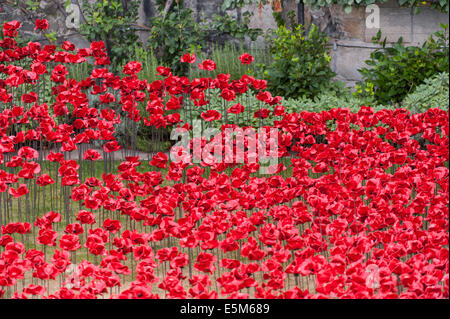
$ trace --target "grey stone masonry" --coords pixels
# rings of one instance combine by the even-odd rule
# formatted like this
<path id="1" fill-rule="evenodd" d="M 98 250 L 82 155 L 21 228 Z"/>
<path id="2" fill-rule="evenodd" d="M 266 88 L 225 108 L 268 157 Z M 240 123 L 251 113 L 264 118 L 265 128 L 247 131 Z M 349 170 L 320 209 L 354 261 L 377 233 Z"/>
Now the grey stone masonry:
<path id="1" fill-rule="evenodd" d="M 309 26 L 313 23 L 330 36 L 330 49 L 332 57 L 331 67 L 337 74 L 337 78 L 346 81 L 352 85 L 362 77 L 357 70 L 364 66 L 367 59 L 375 47 L 370 40 L 380 30 L 388 42 L 396 42 L 400 36 L 406 45 L 418 45 L 424 42 L 431 34 L 440 29 L 440 23 L 449 24 L 449 18 L 447 14 L 426 7 L 422 7 L 419 14 L 415 14 L 411 8 L 400 7 L 397 0 L 390 0 L 385 3 L 377 4 L 378 21 L 379 25 L 368 22 L 373 17 L 374 11 L 367 7 L 353 8 L 350 13 L 346 13 L 343 8 L 337 5 L 315 9 L 305 6 L 304 11 L 305 24 Z M 65 0 L 42 0 L 39 4 L 39 12 L 37 16 L 11 5 L 11 1 L 0 0 L 0 21 L 15 20 L 21 21 L 24 35 L 45 43 L 47 39 L 41 34 L 34 32 L 34 21 L 36 17 L 49 19 L 51 31 L 55 31 L 59 42 L 66 40 L 73 42 L 77 47 L 86 47 L 89 43 L 81 36 L 76 28 L 68 27 L 66 21 L 68 14 L 65 10 Z M 250 27 L 259 28 L 265 31 L 276 28 L 276 23 L 272 13 L 272 8 L 268 3 L 260 8 L 256 3 L 238 10 L 227 13 L 238 20 L 243 11 L 249 11 L 255 14 L 251 18 Z M 196 20 L 200 21 L 204 18 L 211 18 L 213 14 L 224 14 L 221 9 L 222 0 L 184 0 L 184 4 L 193 10 Z M 140 39 L 144 42 L 148 39 L 148 25 L 151 17 L 157 14 L 156 0 L 143 0 L 139 9 L 139 16 L 138 25 L 144 27 L 138 29 Z M 291 10 L 297 15 L 298 7 L 295 0 L 283 0 L 283 17 Z M 82 0 L 70 0 L 73 5 L 81 7 Z M 262 38 L 257 42 L 263 42 Z M 26 3 L 22 0 L 18 2 Z"/>

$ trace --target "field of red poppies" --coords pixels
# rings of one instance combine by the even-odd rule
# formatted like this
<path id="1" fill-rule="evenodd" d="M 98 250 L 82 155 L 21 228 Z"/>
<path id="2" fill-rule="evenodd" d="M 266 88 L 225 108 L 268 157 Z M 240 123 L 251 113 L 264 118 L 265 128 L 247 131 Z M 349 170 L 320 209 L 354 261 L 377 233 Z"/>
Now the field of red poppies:
<path id="1" fill-rule="evenodd" d="M 197 66 L 205 72 L 205 77 L 193 79 L 174 76 L 169 68 L 157 67 L 160 79 L 152 83 L 138 79 L 142 64 L 134 60 L 123 67 L 123 74 L 115 75 L 108 70 L 109 60 L 103 42 L 93 42 L 89 48 L 77 49 L 67 40 L 61 47 L 31 42 L 21 47 L 15 40 L 20 23 L 12 20 L 4 24 L 0 58 L 0 298 L 420 298 L 449 298 L 449 112 L 436 109 L 414 115 L 403 109 L 376 111 L 363 105 L 357 114 L 341 108 L 320 112 L 286 113 L 279 97 L 273 97 L 266 89 L 266 82 L 247 75 L 234 82 L 222 74 L 210 79 L 207 72 L 216 68 L 212 60 L 204 60 Z M 249 137 L 232 140 L 233 160 L 213 163 L 196 157 L 195 144 L 203 151 L 212 139 L 201 138 L 175 150 L 184 161 L 169 160 L 169 154 L 155 150 L 149 159 L 142 158 L 116 140 L 116 128 L 124 124 L 131 137 L 137 125 L 193 131 L 184 114 L 193 108 L 202 113 L 202 130 L 218 122 L 222 132 L 213 139 L 220 149 L 226 128 L 236 128 L 227 118 L 247 114 L 259 120 L 261 132 L 277 129 L 277 163 L 261 174 L 258 158 L 265 154 L 251 154 Z M 72 66 L 91 62 L 96 66 L 89 77 L 77 80 L 69 74 Z M 240 96 L 250 93 L 261 102 L 259 109 L 249 110 Z M 218 91 L 224 102 L 222 113 L 209 103 L 211 92 Z M 186 53 L 181 62 L 196 64 L 196 55 Z M 235 63 L 250 64 L 251 55 L 243 54 Z M 37 21 L 36 28 L 47 28 L 45 21 Z"/>

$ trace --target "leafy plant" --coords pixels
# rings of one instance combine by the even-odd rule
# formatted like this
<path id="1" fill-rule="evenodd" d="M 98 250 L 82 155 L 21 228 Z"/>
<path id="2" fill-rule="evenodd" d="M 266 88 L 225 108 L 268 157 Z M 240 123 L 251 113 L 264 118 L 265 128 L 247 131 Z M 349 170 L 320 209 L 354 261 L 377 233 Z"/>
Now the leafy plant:
<path id="1" fill-rule="evenodd" d="M 244 7 L 246 5 L 252 4 L 260 1 L 252 0 L 224 0 L 221 7 L 222 11 L 231 10 Z"/>
<path id="2" fill-rule="evenodd" d="M 213 15 L 212 20 L 199 23 L 194 19 L 192 10 L 184 6 L 182 1 L 177 1 L 175 6 L 166 12 L 163 9 L 168 9 L 161 5 L 159 8 L 160 14 L 152 18 L 150 35 L 148 40 L 149 46 L 164 65 L 171 67 L 175 74 L 185 75 L 187 72 L 188 65 L 180 63 L 180 59 L 183 54 L 187 52 L 195 52 L 198 54 L 206 48 L 210 36 L 219 37 L 226 35 L 236 39 L 243 39 L 247 36 L 254 41 L 263 32 L 259 29 L 249 27 L 251 12 L 244 12 L 242 21 L 238 22 L 227 14 L 221 15 Z"/>
<path id="3" fill-rule="evenodd" d="M 242 14 L 243 20 L 239 22 L 231 16 L 227 14 L 220 15 L 214 14 L 212 18 L 212 29 L 217 30 L 219 34 L 225 35 L 229 35 L 237 39 L 244 39 L 247 35 L 254 42 L 258 36 L 262 35 L 262 30 L 258 28 L 249 28 L 250 18 L 253 14 L 248 11 L 246 11 Z"/>
<path id="4" fill-rule="evenodd" d="M 299 112 L 303 111 L 316 112 L 326 111 L 335 108 L 348 108 L 353 112 L 359 112 L 361 105 L 370 106 L 376 109 L 384 108 L 376 103 L 373 98 L 360 97 L 352 95 L 349 89 L 346 88 L 340 92 L 332 91 L 327 91 L 313 98 L 289 99 L 284 100 L 282 104 L 286 109 L 287 113 Z"/>
<path id="5" fill-rule="evenodd" d="M 25 1 L 26 7 L 27 10 L 36 11 L 39 6 L 39 1 L 31 0 L 27 0 Z"/>
<path id="6" fill-rule="evenodd" d="M 148 45 L 164 65 L 171 67 L 176 74 L 185 74 L 187 70 L 186 64 L 180 63 L 180 59 L 183 54 L 187 52 L 200 51 L 201 48 L 205 46 L 206 33 L 207 27 L 196 22 L 192 15 L 192 10 L 183 6 L 181 1 L 178 1 L 174 9 L 166 13 L 163 12 L 162 5 L 159 9 L 161 13 L 151 19 L 151 29 L 148 41 Z"/>
<path id="7" fill-rule="evenodd" d="M 448 30 L 448 25 L 441 25 L 444 29 L 432 34 L 429 38 L 421 47 L 414 46 L 404 47 L 402 37 L 389 48 L 386 44 L 386 38 L 381 40 L 381 31 L 373 38 L 373 42 L 381 46 L 381 48 L 371 52 L 370 59 L 365 62 L 370 67 L 357 70 L 361 73 L 365 83 L 358 83 L 355 94 L 362 95 L 373 94 L 377 101 L 382 104 L 397 103 L 401 102 L 406 95 L 411 92 L 426 79 L 439 72 L 448 71 L 449 67 Z"/>
<path id="8" fill-rule="evenodd" d="M 115 69 L 118 69 L 127 62 L 129 58 L 141 44 L 133 26 L 138 21 L 138 8 L 141 1 L 137 0 L 126 1 L 116 0 L 104 0 L 91 2 L 87 0 L 83 0 L 83 12 L 86 22 L 80 25 L 80 32 L 90 41 L 104 41 L 107 49 L 108 55 L 111 59 L 112 64 Z"/>
<path id="9" fill-rule="evenodd" d="M 283 14 L 282 10 L 281 12 L 273 11 L 273 13 L 272 14 L 277 24 L 277 27 L 284 26 L 291 29 L 295 28 L 298 24 L 295 12 L 292 10 L 286 14 L 286 19 L 283 15 Z"/>
<path id="10" fill-rule="evenodd" d="M 439 73 L 425 80 L 424 83 L 418 86 L 413 93 L 408 94 L 402 102 L 402 107 L 416 113 L 426 112 L 429 108 L 440 108 L 448 111 L 449 107 L 449 72 L 442 72 L 444 73 Z"/>
<path id="11" fill-rule="evenodd" d="M 271 45 L 270 52 L 273 62 L 269 65 L 260 65 L 263 76 L 268 82 L 268 88 L 272 94 L 283 96 L 287 98 L 308 97 L 312 97 L 316 95 L 321 91 L 321 87 L 331 79 L 335 74 L 328 65 L 331 60 L 326 45 L 329 38 L 314 25 L 307 32 L 302 25 L 298 25 L 294 30 L 288 30 L 285 26 L 281 26 L 274 31 L 274 37 L 269 41 Z"/>

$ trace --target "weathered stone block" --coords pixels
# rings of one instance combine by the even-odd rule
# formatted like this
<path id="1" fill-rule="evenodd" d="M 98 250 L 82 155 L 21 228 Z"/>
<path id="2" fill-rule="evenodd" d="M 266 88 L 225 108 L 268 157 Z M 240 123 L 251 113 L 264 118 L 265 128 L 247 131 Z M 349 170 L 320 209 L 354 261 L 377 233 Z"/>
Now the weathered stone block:
<path id="1" fill-rule="evenodd" d="M 361 75 L 358 71 L 359 68 L 366 67 L 365 61 L 369 59 L 370 53 L 374 50 L 371 48 L 366 48 L 366 43 L 359 41 L 346 41 L 344 42 L 339 42 L 336 48 L 336 50 L 332 49 L 331 51 L 332 59 L 331 64 L 333 71 L 343 78 L 347 81 L 357 81 L 361 80 Z"/>
<path id="2" fill-rule="evenodd" d="M 342 28 L 347 38 L 351 38 L 360 40 L 364 40 L 365 34 L 365 28 L 364 21 L 353 19 L 349 20 L 346 20 L 344 24 L 343 22 Z"/>
<path id="3" fill-rule="evenodd" d="M 421 44 L 433 33 L 441 29 L 440 23 L 447 24 L 449 23 L 449 18 L 448 14 L 437 12 L 436 10 L 427 8 L 421 8 L 420 13 L 412 16 L 412 20 L 413 38 L 411 42 L 415 45 Z"/>
<path id="4" fill-rule="evenodd" d="M 249 28 L 259 28 L 266 32 L 269 29 L 273 29 L 278 28 L 272 13 L 272 9 L 270 5 L 264 5 L 261 10 L 261 14 L 259 14 L 259 9 L 258 4 L 251 4 L 253 5 L 248 5 L 243 8 L 242 11 L 247 11 L 255 13 L 250 19 Z"/>
<path id="5" fill-rule="evenodd" d="M 402 36 L 404 42 L 411 42 L 412 38 L 412 23 L 411 10 L 407 8 L 388 8 L 380 7 L 380 28 L 366 28 L 365 31 L 365 42 L 371 42 L 372 37 L 376 35 L 381 28 L 382 38 L 387 38 L 387 42 L 396 42 Z"/>
<path id="6" fill-rule="evenodd" d="M 350 13 L 346 13 L 341 6 L 337 5 L 332 5 L 330 8 L 331 18 L 339 27 L 343 35 L 344 36 L 340 38 L 353 39 L 364 40 L 365 24 L 365 8 L 352 8 L 352 11 Z"/>

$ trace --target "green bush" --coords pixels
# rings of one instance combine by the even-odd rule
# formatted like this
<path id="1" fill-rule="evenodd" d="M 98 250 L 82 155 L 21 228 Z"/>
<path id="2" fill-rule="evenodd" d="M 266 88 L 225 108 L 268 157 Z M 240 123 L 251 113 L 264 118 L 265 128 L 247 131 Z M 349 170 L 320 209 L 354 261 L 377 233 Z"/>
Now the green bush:
<path id="1" fill-rule="evenodd" d="M 134 0 L 123 2 L 118 0 L 104 1 L 93 1 L 83 0 L 82 5 L 83 15 L 86 21 L 80 25 L 80 33 L 85 36 L 88 41 L 104 41 L 114 71 L 119 71 L 121 67 L 127 63 L 130 55 L 131 56 L 136 48 L 142 45 L 136 32 L 133 26 L 138 20 L 138 9 L 141 1 Z"/>
<path id="2" fill-rule="evenodd" d="M 247 11 L 242 14 L 242 20 L 238 22 L 227 14 L 220 16 L 216 14 L 209 20 L 204 20 L 201 22 L 197 22 L 193 11 L 180 1 L 176 1 L 172 8 L 164 16 L 163 10 L 165 6 L 164 2 L 159 2 L 159 15 L 152 18 L 150 22 L 151 28 L 148 40 L 148 45 L 153 51 L 164 66 L 171 67 L 174 74 L 181 76 L 187 74 L 188 64 L 180 62 L 181 56 L 187 52 L 200 54 L 200 52 L 206 48 L 207 44 L 210 40 L 225 36 L 235 39 L 244 39 L 247 35 L 253 42 L 263 32 L 259 29 L 249 27 L 251 13 Z"/>
<path id="3" fill-rule="evenodd" d="M 430 78 L 425 80 L 423 84 L 419 85 L 414 92 L 407 95 L 402 103 L 402 107 L 407 109 L 415 113 L 419 113 L 424 112 L 431 108 L 439 108 L 449 111 L 449 72 L 444 72 L 435 75 Z"/>
<path id="4" fill-rule="evenodd" d="M 377 101 L 382 104 L 399 103 L 404 99 L 407 94 L 413 92 L 418 85 L 422 84 L 424 80 L 437 73 L 448 71 L 449 67 L 448 30 L 448 26 L 441 25 L 444 29 L 435 33 L 420 47 L 413 46 L 405 47 L 402 42 L 402 37 L 391 47 L 386 47 L 386 39 L 381 41 L 381 32 L 378 32 L 377 36 L 373 38 L 373 42 L 381 46 L 381 48 L 371 52 L 370 59 L 365 62 L 370 67 L 359 69 L 365 82 L 357 84 L 356 91 L 358 95 L 369 95 L 373 94 Z"/>
<path id="5" fill-rule="evenodd" d="M 198 51 L 206 44 L 206 26 L 200 24 L 195 21 L 192 10 L 183 6 L 181 2 L 177 2 L 176 7 L 169 11 L 165 17 L 163 14 L 163 4 L 159 8 L 161 12 L 150 20 L 151 29 L 148 41 L 149 48 L 153 50 L 159 60 L 167 67 L 171 67 L 174 73 L 178 75 L 185 75 L 187 68 L 186 63 L 180 63 L 180 59 L 183 54 L 187 52 Z"/>
<path id="6" fill-rule="evenodd" d="M 281 26 L 274 31 L 274 38 L 268 40 L 271 46 L 270 51 L 273 62 L 268 65 L 260 65 L 263 76 L 268 82 L 268 89 L 274 95 L 278 95 L 287 98 L 313 97 L 323 90 L 323 86 L 329 82 L 331 78 L 335 75 L 328 65 L 332 58 L 328 55 L 326 45 L 328 41 L 328 37 L 322 32 L 320 32 L 316 26 L 312 25 L 309 31 L 304 30 L 303 25 L 298 25 L 293 31 L 289 30 L 285 27 Z"/>

